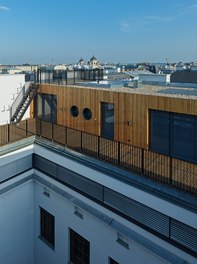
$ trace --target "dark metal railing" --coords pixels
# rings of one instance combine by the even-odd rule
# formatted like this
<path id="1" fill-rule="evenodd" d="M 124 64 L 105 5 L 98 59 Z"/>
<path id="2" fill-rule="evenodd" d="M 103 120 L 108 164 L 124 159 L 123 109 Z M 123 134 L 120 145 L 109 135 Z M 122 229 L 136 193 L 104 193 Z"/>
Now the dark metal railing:
<path id="1" fill-rule="evenodd" d="M 62 85 L 71 85 L 75 84 L 79 82 L 91 81 L 95 81 L 100 82 L 98 81 L 103 80 L 103 69 L 98 68 L 92 69 L 83 69 L 63 70 L 58 70 L 43 68 L 38 68 L 34 73 L 26 74 L 26 81 L 37 83 L 57 84 Z"/>
<path id="2" fill-rule="evenodd" d="M 17 126 L 9 124 L 0 127 L 0 146 L 34 135 L 39 136 L 74 150 L 111 163 L 138 174 L 158 181 L 183 190 L 196 194 L 197 192 L 197 165 L 189 162 L 177 159 L 161 154 L 116 141 L 107 139 L 81 131 L 37 119 L 28 119 L 21 122 Z"/>

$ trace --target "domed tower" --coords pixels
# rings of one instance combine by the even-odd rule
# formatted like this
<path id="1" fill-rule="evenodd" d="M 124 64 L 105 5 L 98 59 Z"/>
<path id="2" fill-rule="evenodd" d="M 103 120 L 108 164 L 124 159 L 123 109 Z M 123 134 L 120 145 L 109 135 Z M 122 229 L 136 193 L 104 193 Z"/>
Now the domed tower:
<path id="1" fill-rule="evenodd" d="M 91 68 L 97 68 L 98 66 L 98 61 L 95 57 L 94 55 L 93 55 L 90 60 L 89 64 Z"/>
<path id="2" fill-rule="evenodd" d="M 80 65 L 78 66 L 83 66 L 85 64 L 85 60 L 84 62 L 83 58 L 81 58 L 78 63 Z"/>

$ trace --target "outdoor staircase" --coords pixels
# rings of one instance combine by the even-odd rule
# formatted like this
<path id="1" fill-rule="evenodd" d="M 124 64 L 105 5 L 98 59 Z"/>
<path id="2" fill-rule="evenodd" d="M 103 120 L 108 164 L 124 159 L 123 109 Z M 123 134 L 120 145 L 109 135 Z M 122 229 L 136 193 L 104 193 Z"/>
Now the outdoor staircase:
<path id="1" fill-rule="evenodd" d="M 27 84 L 23 87 L 18 96 L 11 107 L 10 112 L 10 123 L 13 124 L 17 124 L 20 122 L 26 111 L 33 99 L 37 92 L 39 86 L 38 84 L 30 83 L 32 84 Z"/>

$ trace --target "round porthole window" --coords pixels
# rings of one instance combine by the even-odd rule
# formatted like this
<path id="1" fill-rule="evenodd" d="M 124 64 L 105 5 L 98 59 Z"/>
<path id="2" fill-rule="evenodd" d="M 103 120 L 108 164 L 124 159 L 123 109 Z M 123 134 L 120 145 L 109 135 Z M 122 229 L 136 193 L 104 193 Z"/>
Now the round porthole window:
<path id="1" fill-rule="evenodd" d="M 79 113 L 78 107 L 76 106 L 72 106 L 70 110 L 73 117 L 77 117 Z"/>
<path id="2" fill-rule="evenodd" d="M 90 120 L 92 116 L 92 113 L 90 109 L 88 108 L 84 108 L 83 111 L 83 115 L 86 120 Z"/>

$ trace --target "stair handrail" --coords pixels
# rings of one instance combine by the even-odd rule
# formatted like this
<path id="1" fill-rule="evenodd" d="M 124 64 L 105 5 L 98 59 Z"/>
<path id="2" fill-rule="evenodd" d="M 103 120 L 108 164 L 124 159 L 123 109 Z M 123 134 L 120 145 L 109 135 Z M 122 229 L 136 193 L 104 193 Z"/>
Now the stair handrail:
<path id="1" fill-rule="evenodd" d="M 11 121 L 11 120 L 13 117 L 19 105 L 23 98 L 30 86 L 31 82 L 26 82 L 24 86 L 23 86 L 21 90 L 14 101 L 10 108 L 10 123 Z"/>

